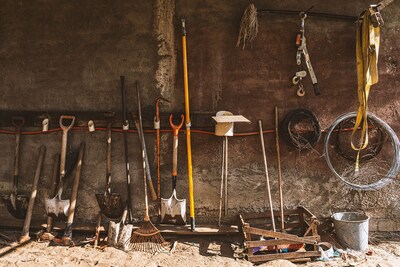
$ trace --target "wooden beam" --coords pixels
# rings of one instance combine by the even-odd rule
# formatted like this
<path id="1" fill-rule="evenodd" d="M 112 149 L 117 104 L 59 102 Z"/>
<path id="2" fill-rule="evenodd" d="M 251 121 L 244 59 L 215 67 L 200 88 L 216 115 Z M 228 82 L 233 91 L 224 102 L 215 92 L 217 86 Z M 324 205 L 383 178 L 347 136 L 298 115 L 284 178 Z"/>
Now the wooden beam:
<path id="1" fill-rule="evenodd" d="M 315 245 L 317 242 L 315 239 L 319 238 L 319 236 L 299 237 L 295 235 L 284 233 L 276 232 L 250 227 L 244 227 L 243 230 L 247 233 L 270 237 L 275 238 L 288 240 L 300 243 Z"/>
<path id="2" fill-rule="evenodd" d="M 246 247 L 247 248 L 251 248 L 265 246 L 272 246 L 281 245 L 298 244 L 302 244 L 302 243 L 286 240 L 276 239 L 278 240 L 272 239 L 274 240 L 269 240 L 251 241 L 245 241 L 244 243 Z"/>
<path id="3" fill-rule="evenodd" d="M 259 262 L 272 261 L 270 260 L 284 259 L 291 260 L 289 259 L 301 258 L 318 257 L 320 256 L 320 252 L 316 251 L 307 251 L 305 252 L 293 252 L 283 253 L 271 254 L 259 255 L 247 256 L 248 260 L 253 263 Z"/>

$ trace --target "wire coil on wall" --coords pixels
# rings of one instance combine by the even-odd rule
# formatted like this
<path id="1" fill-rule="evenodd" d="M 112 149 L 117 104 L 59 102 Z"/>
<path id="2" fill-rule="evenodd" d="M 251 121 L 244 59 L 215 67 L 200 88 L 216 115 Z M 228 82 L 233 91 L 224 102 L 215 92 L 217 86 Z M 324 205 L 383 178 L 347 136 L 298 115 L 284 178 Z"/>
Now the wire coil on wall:
<path id="1" fill-rule="evenodd" d="M 355 123 L 355 118 L 350 118 L 339 123 L 337 127 L 336 138 L 331 137 L 334 142 L 335 148 L 336 153 L 337 153 L 344 158 L 352 162 L 355 162 L 357 157 L 357 151 L 353 150 L 349 141 L 351 133 L 352 128 Z M 387 134 L 386 133 L 378 123 L 378 125 L 370 118 L 368 118 L 368 123 L 369 127 L 368 134 L 368 145 L 365 149 L 361 150 L 359 161 L 364 162 L 372 159 L 380 153 L 387 138 Z"/>
<path id="2" fill-rule="evenodd" d="M 282 122 L 281 128 L 282 134 L 283 139 L 289 144 L 295 147 L 300 150 L 309 148 L 313 148 L 317 144 L 321 137 L 321 127 L 319 122 L 315 114 L 309 110 L 301 108 L 290 111 L 286 116 Z"/>
<path id="3" fill-rule="evenodd" d="M 340 116 L 335 120 L 327 131 L 324 143 L 324 152 L 326 161 L 329 168 L 336 177 L 341 180 L 354 189 L 359 190 L 376 190 L 380 189 L 388 184 L 396 178 L 398 173 L 400 169 L 400 145 L 399 140 L 396 134 L 390 126 L 385 122 L 376 116 L 368 112 L 368 118 L 372 120 L 375 124 L 380 126 L 383 131 L 387 134 L 391 142 L 392 147 L 394 152 L 393 157 L 390 168 L 386 174 L 377 181 L 367 184 L 358 184 L 349 181 L 344 177 L 338 174 L 333 165 L 329 154 L 330 140 L 332 134 L 339 124 L 344 121 L 355 118 L 357 114 L 356 112 L 350 112 Z"/>

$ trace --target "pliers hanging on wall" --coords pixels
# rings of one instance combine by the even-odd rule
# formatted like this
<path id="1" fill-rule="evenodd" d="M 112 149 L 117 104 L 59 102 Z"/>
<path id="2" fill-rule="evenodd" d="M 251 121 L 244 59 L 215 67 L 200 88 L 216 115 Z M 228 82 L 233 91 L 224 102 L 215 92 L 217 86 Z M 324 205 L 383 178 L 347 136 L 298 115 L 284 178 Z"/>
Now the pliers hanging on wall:
<path id="1" fill-rule="evenodd" d="M 307 17 L 307 15 L 304 11 L 299 14 L 301 21 L 301 26 L 299 31 L 296 37 L 296 44 L 297 48 L 296 59 L 297 64 L 300 69 L 301 63 L 301 56 L 304 55 L 304 57 L 308 71 L 312 81 L 315 95 L 320 95 L 320 91 L 318 85 L 317 79 L 313 68 L 311 63 L 309 54 L 306 46 L 305 27 L 305 20 Z M 304 96 L 305 92 L 302 85 L 301 81 L 306 75 L 304 71 L 298 71 L 292 80 L 292 84 L 299 84 L 299 88 L 296 95 Z"/>

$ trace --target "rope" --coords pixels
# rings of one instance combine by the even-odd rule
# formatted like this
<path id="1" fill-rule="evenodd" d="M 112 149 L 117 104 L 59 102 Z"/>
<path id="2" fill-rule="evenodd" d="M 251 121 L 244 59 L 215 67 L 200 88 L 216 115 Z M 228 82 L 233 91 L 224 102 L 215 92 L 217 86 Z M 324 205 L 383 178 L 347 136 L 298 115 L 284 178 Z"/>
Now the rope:
<path id="1" fill-rule="evenodd" d="M 239 34 L 236 46 L 238 47 L 242 44 L 243 44 L 242 49 L 244 49 L 246 44 L 246 41 L 251 42 L 255 39 L 258 33 L 258 25 L 257 10 L 254 4 L 250 4 L 245 10 L 243 15 L 241 19 Z"/>
<path id="2" fill-rule="evenodd" d="M 329 154 L 329 143 L 331 135 L 335 128 L 342 122 L 349 119 L 353 119 L 357 117 L 357 112 L 352 112 L 341 115 L 337 118 L 332 124 L 328 130 L 325 137 L 324 146 L 324 152 L 326 161 L 329 168 L 336 177 L 341 180 L 354 189 L 359 190 L 377 190 L 389 184 L 392 180 L 396 179 L 398 173 L 400 169 L 400 145 L 399 140 L 396 134 L 390 126 L 385 122 L 371 113 L 368 113 L 368 118 L 369 118 L 381 127 L 384 132 L 388 135 L 390 140 L 393 147 L 393 159 L 389 171 L 379 180 L 375 182 L 367 184 L 362 185 L 347 181 L 343 175 L 339 175 L 333 166 Z"/>

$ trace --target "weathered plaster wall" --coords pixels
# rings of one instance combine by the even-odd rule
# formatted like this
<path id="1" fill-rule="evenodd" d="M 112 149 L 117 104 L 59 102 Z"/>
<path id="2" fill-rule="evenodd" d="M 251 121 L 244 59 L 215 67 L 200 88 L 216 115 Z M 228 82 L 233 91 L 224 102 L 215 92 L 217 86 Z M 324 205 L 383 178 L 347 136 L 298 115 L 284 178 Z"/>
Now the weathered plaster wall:
<path id="1" fill-rule="evenodd" d="M 249 1 L 181 1 L 155 0 L 130 2 L 116 1 L 93 1 L 79 2 L 43 1 L 33 4 L 27 1 L 6 1 L 1 11 L 0 32 L 0 85 L 2 92 L 0 108 L 5 111 L 33 110 L 38 111 L 98 111 L 113 110 L 120 114 L 119 75 L 127 75 L 129 111 L 136 110 L 133 82 L 139 79 L 146 126 L 152 127 L 155 99 L 160 96 L 168 97 L 173 103 L 163 106 L 163 112 L 183 112 L 183 101 L 180 17 L 186 17 L 188 36 L 189 85 L 194 128 L 207 128 L 213 130 L 211 119 L 204 119 L 221 109 L 244 115 L 253 122 L 249 125 L 235 125 L 235 132 L 257 131 L 257 119 L 263 119 L 265 129 L 273 129 L 273 107 L 279 107 L 281 120 L 290 109 L 305 107 L 315 112 L 325 129 L 339 114 L 356 110 L 355 24 L 351 22 L 312 17 L 306 20 L 308 46 L 320 86 L 322 95 L 315 98 L 308 76 L 304 82 L 307 92 L 305 98 L 298 98 L 290 80 L 296 70 L 294 38 L 299 27 L 298 16 L 259 15 L 260 30 L 257 39 L 244 50 L 235 47 L 241 16 Z M 398 184 L 393 183 L 381 190 L 372 192 L 358 192 L 351 190 L 331 174 L 322 155 L 322 144 L 316 147 L 317 153 L 298 153 L 281 141 L 284 201 L 286 207 L 305 205 L 318 216 L 328 216 L 333 212 L 343 210 L 364 210 L 373 216 L 372 229 L 388 230 L 399 229 Z M 229 214 L 225 221 L 231 221 L 238 212 L 263 210 L 266 206 L 265 182 L 262 159 L 258 136 L 229 138 Z M 383 11 L 386 24 L 382 29 L 382 40 L 379 66 L 380 82 L 371 92 L 370 110 L 386 121 L 399 133 L 399 88 L 398 69 L 400 42 L 397 37 L 400 5 L 396 3 Z M 218 214 L 222 138 L 192 133 L 196 212 L 198 222 L 215 222 Z M 93 133 L 73 131 L 71 140 L 75 147 L 83 140 L 87 144 L 83 174 L 78 201 L 77 221 L 94 221 L 97 210 L 94 194 L 104 190 L 105 170 L 105 133 L 98 131 Z M 53 155 L 59 151 L 60 132 L 45 135 L 23 137 L 21 167 L 21 190 L 26 191 L 31 185 L 38 146 L 45 143 L 48 147 L 38 206 L 35 210 L 35 218 L 44 217 L 43 199 L 49 191 Z M 131 133 L 129 137 L 133 178 L 134 210 L 139 218 L 142 214 L 143 198 L 138 137 Z M 5 193 L 11 190 L 13 135 L 0 135 L 0 142 L 3 147 L 0 190 Z M 313 11 L 351 15 L 356 15 L 368 5 L 369 1 L 339 1 L 332 5 L 324 1 L 315 1 Z M 115 190 L 125 196 L 122 134 L 114 133 L 113 170 Z M 171 135 L 162 134 L 162 173 L 163 197 L 170 197 Z M 269 133 L 266 137 L 267 153 L 275 208 L 278 204 L 274 136 Z M 306 1 L 254 1 L 257 8 L 306 10 L 311 4 Z M 180 134 L 178 197 L 187 198 L 185 140 Z M 154 134 L 146 134 L 146 138 L 152 170 L 155 177 Z M 0 203 L 0 217 L 11 219 L 4 207 Z M 162 128 L 169 128 L 164 114 Z M 151 213 L 156 214 L 155 205 Z"/>

